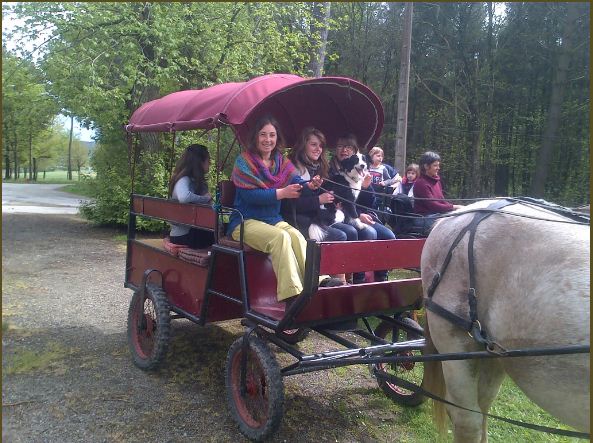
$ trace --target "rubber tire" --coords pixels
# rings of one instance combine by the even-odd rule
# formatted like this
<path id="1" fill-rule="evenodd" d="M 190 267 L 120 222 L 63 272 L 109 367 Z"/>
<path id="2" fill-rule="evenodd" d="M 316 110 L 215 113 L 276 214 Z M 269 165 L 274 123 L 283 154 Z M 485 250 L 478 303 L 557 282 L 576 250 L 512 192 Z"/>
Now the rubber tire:
<path id="1" fill-rule="evenodd" d="M 168 350 L 170 334 L 170 309 L 165 291 L 157 285 L 147 284 L 144 305 L 140 307 L 141 294 L 139 290 L 134 293 L 129 306 L 127 330 L 128 343 L 135 365 L 144 370 L 154 370 L 161 364 Z M 144 315 L 144 322 L 139 330 L 138 321 L 140 315 Z M 147 310 L 152 306 L 153 310 L 149 314 Z"/>
<path id="2" fill-rule="evenodd" d="M 307 337 L 311 331 L 311 329 L 304 327 L 301 328 L 288 330 L 277 332 L 274 334 L 283 340 L 287 343 L 293 345 L 297 344 L 307 338 Z"/>
<path id="3" fill-rule="evenodd" d="M 283 417 L 284 399 L 284 387 L 279 365 L 266 343 L 260 338 L 252 335 L 249 339 L 250 350 L 247 363 L 247 398 L 241 396 L 240 390 L 241 364 L 243 349 L 243 336 L 233 343 L 228 352 L 225 369 L 225 380 L 227 400 L 232 417 L 237 422 L 240 432 L 249 439 L 255 441 L 263 441 L 277 431 Z M 262 413 L 261 417 L 253 415 Z"/>
<path id="4" fill-rule="evenodd" d="M 418 406 L 426 400 L 424 396 L 418 393 L 406 390 L 386 381 L 387 380 L 377 379 L 378 385 L 385 394 L 393 401 L 399 404 L 410 406 Z M 390 323 L 382 321 L 374 331 L 375 335 L 384 339 L 390 334 L 397 334 L 398 336 L 394 342 L 403 341 L 422 338 L 423 336 L 412 331 L 408 331 L 405 327 L 399 328 L 395 327 Z M 397 364 L 395 375 L 418 384 L 416 380 L 408 380 L 404 371 L 409 371 L 413 370 L 418 371 L 420 367 L 422 371 L 422 380 L 424 377 L 424 365 L 419 362 Z M 417 328 L 422 329 L 418 323 L 410 318 L 405 317 L 398 319 L 412 328 Z M 385 364 L 385 371 L 393 373 L 394 370 L 393 365 Z M 378 364 L 373 366 L 377 369 L 383 365 Z"/>

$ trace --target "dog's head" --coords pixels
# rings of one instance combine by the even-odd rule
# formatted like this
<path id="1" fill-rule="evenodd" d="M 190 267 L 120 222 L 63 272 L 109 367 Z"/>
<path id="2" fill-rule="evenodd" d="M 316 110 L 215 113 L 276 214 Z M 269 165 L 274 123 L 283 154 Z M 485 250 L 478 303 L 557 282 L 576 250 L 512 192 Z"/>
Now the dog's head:
<path id="1" fill-rule="evenodd" d="M 353 155 L 350 157 L 345 159 L 340 162 L 340 172 L 341 174 L 355 183 L 361 182 L 364 176 L 367 171 L 367 164 L 363 155 L 359 153 Z"/>

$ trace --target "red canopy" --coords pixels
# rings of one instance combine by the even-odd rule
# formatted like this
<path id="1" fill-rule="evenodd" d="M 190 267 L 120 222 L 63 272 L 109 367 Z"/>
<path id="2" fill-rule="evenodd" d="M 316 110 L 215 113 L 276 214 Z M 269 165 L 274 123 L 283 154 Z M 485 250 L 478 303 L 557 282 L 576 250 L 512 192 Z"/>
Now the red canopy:
<path id="1" fill-rule="evenodd" d="M 225 125 L 232 125 L 241 144 L 245 146 L 251 128 L 260 116 L 267 114 L 274 116 L 279 122 L 283 133 L 289 146 L 294 144 L 301 130 L 307 126 L 315 126 L 326 135 L 329 147 L 333 147 L 338 136 L 346 132 L 357 134 L 361 149 L 372 147 L 382 131 L 384 119 L 383 107 L 378 97 L 366 86 L 352 79 L 340 77 L 303 78 L 299 76 L 287 74 L 272 74 L 254 78 L 246 82 L 220 84 L 205 89 L 180 91 L 146 103 L 134 112 L 126 128 L 128 132 L 167 132 L 197 129 L 210 129 Z"/>

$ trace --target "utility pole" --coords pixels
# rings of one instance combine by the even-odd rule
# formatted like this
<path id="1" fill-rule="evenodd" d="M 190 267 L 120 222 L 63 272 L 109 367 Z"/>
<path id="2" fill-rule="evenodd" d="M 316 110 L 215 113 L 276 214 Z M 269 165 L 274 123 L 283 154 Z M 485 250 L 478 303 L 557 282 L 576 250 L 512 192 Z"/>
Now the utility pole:
<path id="1" fill-rule="evenodd" d="M 397 125 L 396 130 L 395 159 L 395 166 L 401 173 L 405 170 L 406 164 L 407 123 L 408 119 L 408 105 L 410 64 L 412 23 L 413 7 L 413 2 L 405 2 L 405 9 L 400 70 L 398 96 Z"/>

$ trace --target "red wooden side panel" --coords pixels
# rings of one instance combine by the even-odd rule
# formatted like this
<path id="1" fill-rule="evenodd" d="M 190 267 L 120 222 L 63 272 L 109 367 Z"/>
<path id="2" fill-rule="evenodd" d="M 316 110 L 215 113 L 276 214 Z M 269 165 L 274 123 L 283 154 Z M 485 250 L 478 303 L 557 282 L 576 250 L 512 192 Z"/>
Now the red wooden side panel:
<path id="1" fill-rule="evenodd" d="M 365 314 L 387 313 L 392 311 L 403 310 L 418 303 L 422 296 L 421 278 L 403 280 L 328 288 L 319 288 L 317 292 L 304 310 L 297 318 L 297 322 L 307 322 Z"/>
<path id="2" fill-rule="evenodd" d="M 216 213 L 209 205 L 185 204 L 168 200 L 151 197 L 138 196 L 134 196 L 132 206 L 135 213 L 148 216 L 157 217 L 168 221 L 182 223 L 210 229 L 215 229 Z"/>
<path id="3" fill-rule="evenodd" d="M 418 303 L 422 296 L 421 278 L 412 278 L 403 280 L 326 288 L 319 288 L 303 311 L 296 319 L 298 323 L 309 323 L 341 318 L 343 317 L 369 315 L 407 310 Z M 253 298 L 252 308 L 279 321 L 283 317 L 286 307 L 286 303 L 277 301 L 271 298 Z"/>
<path id="4" fill-rule="evenodd" d="M 182 260 L 168 253 L 137 241 L 129 241 L 128 246 L 130 257 L 127 281 L 139 287 L 142 281 L 143 274 L 146 269 L 158 269 L 163 275 L 164 282 L 163 286 L 170 303 L 194 315 L 199 316 L 203 301 L 208 269 Z M 207 321 L 219 321 L 243 317 L 243 310 L 241 306 L 217 297 L 211 297 Z M 159 283 L 158 275 L 151 274 L 151 281 Z M 232 281 L 237 274 L 229 274 L 234 276 L 230 279 L 227 273 L 226 281 Z M 241 294 L 236 292 L 230 294 Z"/>
<path id="5" fill-rule="evenodd" d="M 421 254 L 425 239 L 397 239 L 395 240 L 359 241 L 343 242 L 321 243 L 320 274 L 336 274 L 363 271 L 370 271 L 386 269 L 413 268 L 419 268 Z"/>

